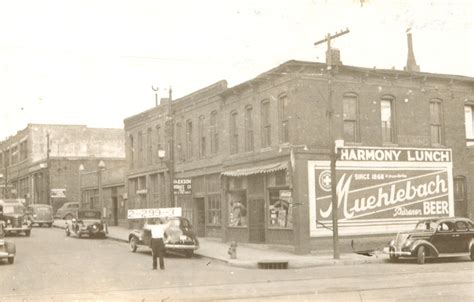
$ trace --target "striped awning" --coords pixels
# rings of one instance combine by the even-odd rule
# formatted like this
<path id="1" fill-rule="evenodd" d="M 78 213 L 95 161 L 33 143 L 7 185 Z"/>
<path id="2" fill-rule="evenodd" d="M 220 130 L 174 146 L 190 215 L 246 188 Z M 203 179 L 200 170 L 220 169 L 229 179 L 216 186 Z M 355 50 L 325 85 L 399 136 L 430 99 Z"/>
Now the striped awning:
<path id="1" fill-rule="evenodd" d="M 275 163 L 261 166 L 255 166 L 250 168 L 246 168 L 228 171 L 221 172 L 221 176 L 238 177 L 246 176 L 250 175 L 259 174 L 264 174 L 271 173 L 282 170 L 287 170 L 288 168 L 288 163 L 286 162 L 277 162 L 279 163 Z"/>

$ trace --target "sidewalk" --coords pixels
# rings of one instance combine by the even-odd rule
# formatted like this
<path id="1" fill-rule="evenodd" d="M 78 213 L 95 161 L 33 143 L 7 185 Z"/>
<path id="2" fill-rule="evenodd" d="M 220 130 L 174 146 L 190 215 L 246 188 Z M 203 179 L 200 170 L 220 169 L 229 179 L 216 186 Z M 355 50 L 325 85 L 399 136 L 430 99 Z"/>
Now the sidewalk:
<path id="1" fill-rule="evenodd" d="M 333 259 L 332 250 L 313 253 L 306 255 L 297 255 L 288 250 L 275 246 L 264 244 L 256 244 L 238 243 L 237 252 L 237 259 L 230 259 L 228 253 L 229 243 L 222 242 L 220 238 L 215 238 L 199 237 L 200 247 L 194 254 L 203 257 L 221 261 L 229 265 L 233 266 L 249 268 L 259 268 L 259 263 L 267 263 L 288 262 L 288 268 L 304 268 L 321 266 L 342 265 L 350 265 L 376 263 L 382 263 L 387 261 L 387 256 L 378 250 L 371 256 L 366 256 L 353 253 L 341 253 L 339 260 Z M 128 237 L 130 230 L 122 227 L 114 226 L 109 226 L 107 239 L 114 240 L 124 242 L 128 242 Z M 65 220 L 55 220 L 53 226 L 59 228 L 65 228 Z"/>

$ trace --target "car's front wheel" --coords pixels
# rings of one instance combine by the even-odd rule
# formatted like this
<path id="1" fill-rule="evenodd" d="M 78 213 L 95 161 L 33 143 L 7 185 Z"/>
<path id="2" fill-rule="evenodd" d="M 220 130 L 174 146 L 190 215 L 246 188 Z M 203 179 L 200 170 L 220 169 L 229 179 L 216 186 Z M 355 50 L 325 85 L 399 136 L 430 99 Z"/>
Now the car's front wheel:
<path id="1" fill-rule="evenodd" d="M 417 263 L 419 264 L 423 264 L 425 263 L 425 259 L 426 255 L 425 248 L 424 246 L 420 246 L 418 249 L 417 254 Z"/>
<path id="2" fill-rule="evenodd" d="M 188 258 L 192 258 L 194 253 L 194 251 L 192 250 L 185 250 L 185 256 Z"/>
<path id="3" fill-rule="evenodd" d="M 134 236 L 132 236 L 129 241 L 129 245 L 131 253 L 132 252 L 136 252 L 138 244 L 138 239 Z"/>
<path id="4" fill-rule="evenodd" d="M 29 237 L 30 236 L 30 232 L 32 231 L 28 230 L 26 232 L 25 230 L 25 235 Z"/>
<path id="5" fill-rule="evenodd" d="M 14 257 L 9 257 L 8 259 L 8 263 L 11 264 L 15 263 L 14 262 Z"/>
<path id="6" fill-rule="evenodd" d="M 68 227 L 66 227 L 65 234 L 66 232 L 66 236 L 70 236 L 70 231 Z"/>

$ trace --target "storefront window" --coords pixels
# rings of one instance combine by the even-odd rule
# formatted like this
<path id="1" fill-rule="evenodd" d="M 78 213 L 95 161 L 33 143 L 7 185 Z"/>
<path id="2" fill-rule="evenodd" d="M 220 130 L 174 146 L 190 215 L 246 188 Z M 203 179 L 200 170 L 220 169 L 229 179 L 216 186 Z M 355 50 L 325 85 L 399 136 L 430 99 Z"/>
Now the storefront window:
<path id="1" fill-rule="evenodd" d="M 271 189 L 269 192 L 270 196 L 269 205 L 269 227 L 274 228 L 293 228 L 292 216 L 291 197 L 291 190 L 275 189 Z"/>
<path id="2" fill-rule="evenodd" d="M 208 224 L 215 225 L 220 225 L 221 223 L 221 216 L 220 195 L 210 195 L 208 199 L 208 216 L 207 214 L 208 220 Z"/>
<path id="3" fill-rule="evenodd" d="M 247 226 L 248 221 L 247 216 L 247 204 L 246 195 L 244 191 L 239 191 L 237 192 L 232 192 L 228 193 L 229 209 L 229 226 Z"/>

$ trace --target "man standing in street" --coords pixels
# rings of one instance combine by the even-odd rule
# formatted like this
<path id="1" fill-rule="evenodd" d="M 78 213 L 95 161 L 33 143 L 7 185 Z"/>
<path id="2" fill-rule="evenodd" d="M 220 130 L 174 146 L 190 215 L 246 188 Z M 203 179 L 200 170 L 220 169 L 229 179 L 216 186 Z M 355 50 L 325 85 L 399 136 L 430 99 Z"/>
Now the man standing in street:
<path id="1" fill-rule="evenodd" d="M 144 228 L 151 231 L 151 242 L 150 246 L 152 250 L 153 262 L 153 270 L 157 270 L 157 258 L 159 257 L 160 270 L 164 270 L 164 256 L 165 250 L 164 241 L 165 231 L 168 225 L 169 224 L 155 224 L 155 221 L 151 221 L 149 224 L 145 224 Z"/>

